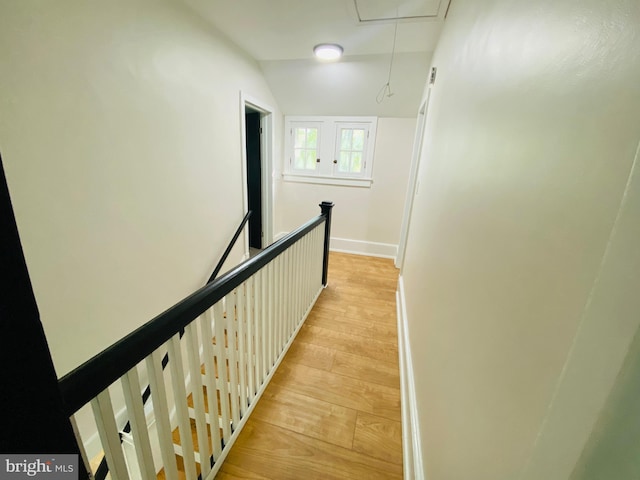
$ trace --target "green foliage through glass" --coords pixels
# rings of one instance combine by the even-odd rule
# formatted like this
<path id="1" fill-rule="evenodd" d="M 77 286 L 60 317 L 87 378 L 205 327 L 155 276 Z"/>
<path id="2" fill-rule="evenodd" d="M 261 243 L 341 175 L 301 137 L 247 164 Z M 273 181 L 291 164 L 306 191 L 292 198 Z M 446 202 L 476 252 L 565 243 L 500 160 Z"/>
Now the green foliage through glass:
<path id="1" fill-rule="evenodd" d="M 363 157 L 366 133 L 365 129 L 343 127 L 340 131 L 340 143 L 339 158 L 337 168 L 340 173 L 362 173 L 364 169 L 363 161 Z"/>
<path id="2" fill-rule="evenodd" d="M 300 170 L 315 170 L 316 166 L 318 139 L 318 129 L 314 127 L 295 127 L 293 136 L 294 138 L 294 168 Z"/>

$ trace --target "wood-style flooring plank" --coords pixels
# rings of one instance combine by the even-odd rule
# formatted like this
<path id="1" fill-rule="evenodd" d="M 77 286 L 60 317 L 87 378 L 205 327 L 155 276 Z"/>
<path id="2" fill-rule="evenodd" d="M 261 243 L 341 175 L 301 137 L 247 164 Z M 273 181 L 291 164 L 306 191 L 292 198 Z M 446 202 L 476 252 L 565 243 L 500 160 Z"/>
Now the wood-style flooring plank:
<path id="1" fill-rule="evenodd" d="M 240 465 L 244 469 L 264 476 L 273 480 L 390 480 L 402 478 L 402 466 L 377 459 L 364 454 L 313 439 L 304 435 L 266 423 L 250 419 L 245 426 L 225 462 L 234 465 Z"/>
<path id="2" fill-rule="evenodd" d="M 271 480 L 255 472 L 251 472 L 228 462 L 223 465 L 221 469 L 215 478 L 218 480 Z"/>
<path id="3" fill-rule="evenodd" d="M 308 343 L 301 342 L 298 338 L 291 346 L 285 357 L 284 362 L 304 365 L 328 371 L 332 369 L 336 352 L 330 348 Z"/>
<path id="4" fill-rule="evenodd" d="M 297 336 L 299 341 L 327 347 L 338 351 L 357 354 L 374 360 L 378 360 L 387 362 L 396 360 L 398 356 L 397 342 L 392 342 L 340 332 L 317 326 L 304 324 Z"/>
<path id="5" fill-rule="evenodd" d="M 363 412 L 358 412 L 355 433 L 353 443 L 353 450 L 375 458 L 393 463 L 402 464 L 402 439 L 401 422 L 368 414 Z"/>
<path id="6" fill-rule="evenodd" d="M 383 308 L 379 308 L 365 304 L 354 304 L 350 305 L 345 303 L 341 304 L 336 304 L 325 302 L 323 303 L 317 303 L 313 310 L 319 313 L 325 313 L 331 315 L 339 314 L 343 317 L 359 320 L 378 322 L 394 325 L 397 321 L 395 311 L 395 303 L 387 305 Z"/>
<path id="7" fill-rule="evenodd" d="M 381 322 L 388 324 L 395 325 L 397 322 L 395 311 L 395 303 L 388 302 L 390 303 L 384 308 L 377 308 L 373 306 L 364 304 L 354 304 L 345 306 L 344 317 Z M 390 314 L 390 311 L 395 312 Z"/>
<path id="8" fill-rule="evenodd" d="M 338 314 L 329 314 L 312 311 L 305 322 L 306 325 L 312 325 L 327 328 L 338 333 L 346 333 L 353 334 L 397 344 L 397 325 L 384 322 L 372 321 L 364 321 L 357 319 L 342 316 Z"/>
<path id="9" fill-rule="evenodd" d="M 279 384 L 274 384 L 272 388 L 266 390 L 256 407 L 251 418 L 287 429 L 307 436 L 343 447 L 351 449 L 353 442 L 353 433 L 356 423 L 357 411 L 311 397 L 297 393 Z"/>
<path id="10" fill-rule="evenodd" d="M 400 389 L 400 383 L 399 372 L 397 362 L 386 362 L 380 361 L 372 362 L 370 358 L 343 352 L 336 352 L 333 364 L 330 371 L 338 374 L 397 389 Z"/>
<path id="11" fill-rule="evenodd" d="M 301 365 L 292 365 L 282 363 L 273 377 L 272 383 L 288 387 L 295 392 L 348 408 L 382 416 L 392 419 L 400 419 L 400 395 L 399 388 L 393 388 Z"/>

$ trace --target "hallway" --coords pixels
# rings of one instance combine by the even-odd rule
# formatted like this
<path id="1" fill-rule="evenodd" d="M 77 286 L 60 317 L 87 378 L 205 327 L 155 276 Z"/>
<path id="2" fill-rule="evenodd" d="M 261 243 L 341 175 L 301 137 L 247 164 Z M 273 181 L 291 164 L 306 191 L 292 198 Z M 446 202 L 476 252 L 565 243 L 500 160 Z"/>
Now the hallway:
<path id="1" fill-rule="evenodd" d="M 243 478 L 283 480 L 288 479 L 402 479 L 401 421 L 395 295 L 398 273 L 391 260 L 331 252 L 329 268 L 329 285 L 323 292 L 229 454 L 216 478 L 221 480 Z"/>

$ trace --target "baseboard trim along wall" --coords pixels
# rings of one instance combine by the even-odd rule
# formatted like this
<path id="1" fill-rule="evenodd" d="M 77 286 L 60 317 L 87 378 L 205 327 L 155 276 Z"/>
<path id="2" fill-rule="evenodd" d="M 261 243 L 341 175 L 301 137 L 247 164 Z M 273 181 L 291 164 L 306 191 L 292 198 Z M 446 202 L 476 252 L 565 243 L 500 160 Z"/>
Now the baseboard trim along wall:
<path id="1" fill-rule="evenodd" d="M 414 377 L 410 344 L 408 340 L 407 318 L 403 279 L 400 275 L 396 295 L 398 330 L 399 356 L 401 389 L 402 421 L 403 472 L 405 480 L 425 480 L 418 417 L 418 409 L 414 383 Z"/>
<path id="2" fill-rule="evenodd" d="M 397 254 L 398 245 L 364 241 L 332 237 L 330 241 L 330 250 L 338 252 L 362 255 L 395 259 Z"/>
<path id="3" fill-rule="evenodd" d="M 390 244 L 357 240 L 331 237 L 330 242 L 330 250 L 337 252 L 385 258 L 396 259 L 398 248 L 398 244 Z M 280 232 L 274 236 L 274 242 L 284 237 L 289 232 Z"/>
<path id="4" fill-rule="evenodd" d="M 279 240 L 288 234 L 290 232 L 283 231 L 274 235 L 274 242 L 278 241 Z"/>

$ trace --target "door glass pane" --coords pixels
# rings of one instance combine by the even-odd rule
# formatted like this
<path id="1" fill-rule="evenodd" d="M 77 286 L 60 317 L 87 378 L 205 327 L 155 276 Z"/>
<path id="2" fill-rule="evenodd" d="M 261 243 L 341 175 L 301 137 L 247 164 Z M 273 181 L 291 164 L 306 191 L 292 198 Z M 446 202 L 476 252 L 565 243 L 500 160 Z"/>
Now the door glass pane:
<path id="1" fill-rule="evenodd" d="M 296 169 L 302 169 L 304 168 L 305 154 L 305 150 L 300 149 L 296 149 L 294 150 L 295 154 L 294 165 Z"/>
<path id="2" fill-rule="evenodd" d="M 316 149 L 317 147 L 317 128 L 308 128 L 307 131 L 307 147 L 310 148 Z"/>
<path id="3" fill-rule="evenodd" d="M 315 127 L 298 126 L 300 127 L 294 127 L 292 132 L 293 136 L 293 144 L 294 157 L 293 168 L 299 170 L 316 171 L 317 167 L 316 160 L 318 152 L 319 134 L 319 129 Z"/>
<path id="4" fill-rule="evenodd" d="M 352 130 L 353 139 L 352 148 L 353 150 L 362 151 L 364 146 L 364 141 L 365 131 L 362 129 L 356 129 Z"/>
<path id="5" fill-rule="evenodd" d="M 341 150 L 349 150 L 351 149 L 352 137 L 352 130 L 350 129 L 342 129 L 341 132 Z"/>
<path id="6" fill-rule="evenodd" d="M 341 152 L 339 161 L 338 166 L 338 170 L 341 172 L 349 172 L 350 168 L 350 154 L 347 152 Z"/>
<path id="7" fill-rule="evenodd" d="M 351 168 L 351 172 L 355 173 L 359 173 L 362 172 L 362 153 L 360 152 L 353 152 L 351 156 L 352 161 Z"/>
<path id="8" fill-rule="evenodd" d="M 316 151 L 314 150 L 306 150 L 306 169 L 311 170 L 315 170 L 316 166 Z"/>
<path id="9" fill-rule="evenodd" d="M 341 127 L 339 131 L 339 135 L 338 139 L 340 144 L 338 152 L 339 157 L 338 172 L 348 174 L 360 174 L 364 172 L 364 150 L 366 142 L 366 134 L 367 130 L 364 128 L 357 128 Z"/>
<path id="10" fill-rule="evenodd" d="M 306 129 L 304 128 L 295 128 L 294 133 L 294 148 L 304 148 L 306 144 Z"/>

